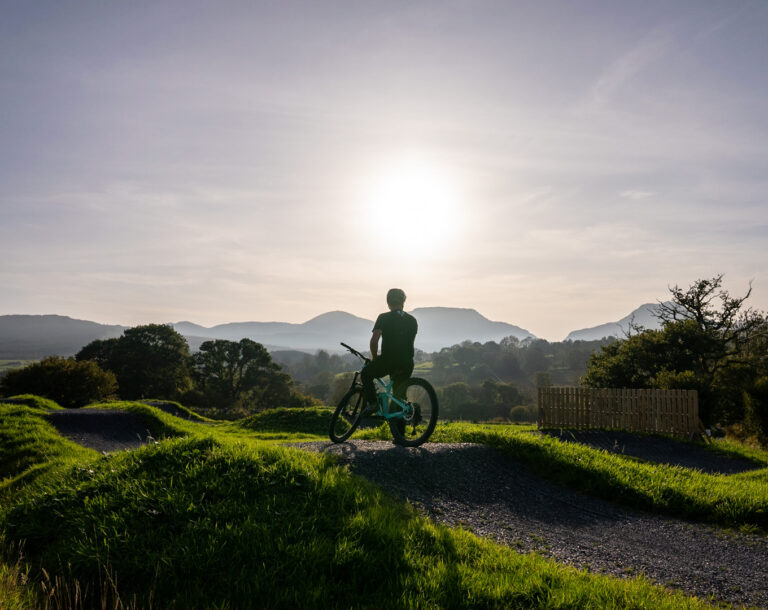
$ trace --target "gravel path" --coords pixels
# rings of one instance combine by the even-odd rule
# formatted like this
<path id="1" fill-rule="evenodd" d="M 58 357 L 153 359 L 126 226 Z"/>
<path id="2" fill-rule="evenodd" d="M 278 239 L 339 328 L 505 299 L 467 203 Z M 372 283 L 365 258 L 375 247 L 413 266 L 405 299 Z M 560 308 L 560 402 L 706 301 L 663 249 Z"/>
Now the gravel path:
<path id="1" fill-rule="evenodd" d="M 711 527 L 634 511 L 553 485 L 489 447 L 471 444 L 427 444 L 419 448 L 410 449 L 379 441 L 353 441 L 336 445 L 326 442 L 292 444 L 302 449 L 336 454 L 354 471 L 402 499 L 408 499 L 436 521 L 455 526 L 460 525 L 478 534 L 523 551 L 537 551 L 558 561 L 594 571 L 618 576 L 645 575 L 656 583 L 676 588 L 699 597 L 768 608 L 768 540 L 764 537 L 725 532 Z"/>
<path id="2" fill-rule="evenodd" d="M 48 420 L 59 432 L 63 436 L 83 446 L 103 452 L 110 452 L 137 448 L 147 443 L 151 436 L 149 432 L 138 416 L 130 412 L 106 409 L 70 409 L 72 410 L 53 411 L 47 415 Z"/>

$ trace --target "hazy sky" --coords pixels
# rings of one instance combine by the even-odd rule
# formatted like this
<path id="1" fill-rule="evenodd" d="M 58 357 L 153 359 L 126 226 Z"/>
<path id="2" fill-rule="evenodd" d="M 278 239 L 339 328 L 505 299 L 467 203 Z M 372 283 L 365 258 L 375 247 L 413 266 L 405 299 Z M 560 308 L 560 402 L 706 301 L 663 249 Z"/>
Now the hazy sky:
<path id="1" fill-rule="evenodd" d="M 399 285 L 409 294 L 408 308 L 440 305 L 474 308 L 489 318 L 514 323 L 548 340 L 560 340 L 571 330 L 617 320 L 641 304 L 666 298 L 669 286 L 724 272 L 726 288 L 741 295 L 753 280 L 752 306 L 768 310 L 768 4 L 765 0 L 447 1 L 104 2 L 0 1 L 0 313 L 53 313 L 123 325 L 186 320 L 206 325 L 246 320 L 299 322 L 337 308 L 370 319 L 383 309 L 386 289 Z"/>

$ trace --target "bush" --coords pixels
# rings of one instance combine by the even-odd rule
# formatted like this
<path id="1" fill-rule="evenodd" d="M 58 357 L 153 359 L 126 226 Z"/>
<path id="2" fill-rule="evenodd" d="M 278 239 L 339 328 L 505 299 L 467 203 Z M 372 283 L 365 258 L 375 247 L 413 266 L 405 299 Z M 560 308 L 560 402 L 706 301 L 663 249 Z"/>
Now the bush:
<path id="1" fill-rule="evenodd" d="M 526 422 L 535 422 L 538 418 L 537 407 L 533 406 L 519 405 L 512 408 L 509 413 L 509 419 L 515 423 Z"/>
<path id="2" fill-rule="evenodd" d="M 85 361 L 79 362 L 72 358 L 68 359 L 52 356 L 24 368 L 9 372 L 0 382 L 0 390 L 8 395 L 33 394 L 48 398 L 67 408 L 79 407 L 94 401 L 103 400 L 112 396 L 117 390 L 117 382 L 114 374 L 103 370 L 94 361 Z"/>
<path id="3" fill-rule="evenodd" d="M 760 443 L 764 445 L 768 444 L 768 376 L 757 379 L 751 390 L 744 393 L 745 418 L 745 426 L 749 432 L 756 435 Z"/>

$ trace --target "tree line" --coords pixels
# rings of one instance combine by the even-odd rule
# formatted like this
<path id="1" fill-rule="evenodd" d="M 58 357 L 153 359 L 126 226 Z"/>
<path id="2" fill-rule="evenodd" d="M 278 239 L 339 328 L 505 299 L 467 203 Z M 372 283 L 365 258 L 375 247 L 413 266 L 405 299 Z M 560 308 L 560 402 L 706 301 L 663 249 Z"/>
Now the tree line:
<path id="1" fill-rule="evenodd" d="M 242 414 L 274 406 L 307 406 L 319 402 L 297 390 L 290 375 L 286 374 L 261 344 L 246 338 L 239 341 L 213 340 L 204 342 L 197 353 L 192 354 L 184 337 L 168 325 L 151 324 L 129 328 L 118 338 L 91 341 L 72 358 L 49 357 L 24 368 L 9 372 L 0 382 L 0 390 L 7 395 L 33 393 L 48 397 L 67 407 L 78 407 L 93 401 L 113 397 L 129 400 L 156 398 L 180 401 L 189 406 L 206 409 L 219 415 Z"/>
<path id="2" fill-rule="evenodd" d="M 498 342 L 491 341 L 484 343 L 466 341 L 431 354 L 417 350 L 415 375 L 427 378 L 435 387 L 439 397 L 441 417 L 468 420 L 511 419 L 515 421 L 536 421 L 536 387 L 543 385 L 574 385 L 585 372 L 589 356 L 614 339 L 553 343 L 538 339 L 521 341 L 514 337 L 508 337 Z M 349 385 L 353 371 L 358 370 L 361 364 L 355 356 L 345 354 L 337 355 L 321 350 L 315 354 L 279 353 L 273 354 L 291 375 L 301 391 L 327 404 L 336 404 Z"/>

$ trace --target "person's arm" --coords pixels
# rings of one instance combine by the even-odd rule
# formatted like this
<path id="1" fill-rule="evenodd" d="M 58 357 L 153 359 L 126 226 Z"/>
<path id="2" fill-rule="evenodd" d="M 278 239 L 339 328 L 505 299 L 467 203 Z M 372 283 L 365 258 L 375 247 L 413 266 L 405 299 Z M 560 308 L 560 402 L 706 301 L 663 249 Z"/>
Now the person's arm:
<path id="1" fill-rule="evenodd" d="M 371 337 L 370 344 L 371 359 L 374 360 L 377 358 L 378 354 L 379 341 L 382 335 L 382 329 L 374 329 Z"/>

